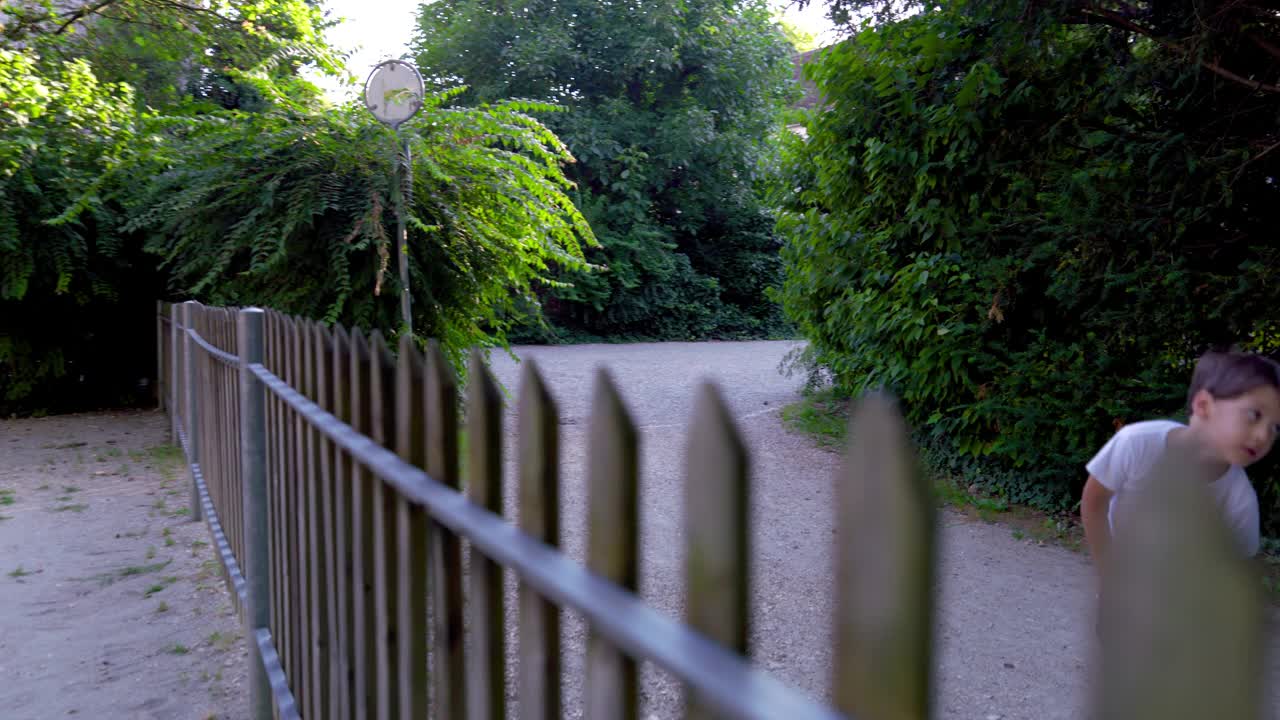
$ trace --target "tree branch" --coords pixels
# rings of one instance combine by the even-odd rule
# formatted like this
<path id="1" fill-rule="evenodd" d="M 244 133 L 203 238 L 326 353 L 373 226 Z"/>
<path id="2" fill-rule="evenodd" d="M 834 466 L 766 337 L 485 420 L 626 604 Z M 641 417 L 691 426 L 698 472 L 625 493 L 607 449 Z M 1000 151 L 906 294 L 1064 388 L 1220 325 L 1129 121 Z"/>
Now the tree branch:
<path id="1" fill-rule="evenodd" d="M 177 0 L 142 0 L 141 4 L 150 5 L 195 15 L 204 15 L 212 17 L 228 25 L 236 25 L 237 21 L 210 8 L 206 8 L 188 4 Z M 100 14 L 102 10 L 117 4 L 121 4 L 121 0 L 101 0 L 95 4 L 83 6 L 77 9 L 61 14 L 65 21 L 51 34 L 56 36 L 64 33 L 74 24 L 92 15 Z"/>
<path id="2" fill-rule="evenodd" d="M 1188 57 L 1192 55 L 1192 51 L 1178 43 L 1158 36 L 1153 30 L 1140 25 L 1112 11 L 1091 7 L 1085 7 L 1080 10 L 1086 17 L 1095 19 L 1104 24 L 1136 33 L 1149 38 L 1166 48 Z M 1224 78 L 1257 91 L 1280 94 L 1280 86 L 1264 83 L 1241 76 L 1213 62 L 1201 59 L 1197 63 L 1202 67 Z"/>
<path id="3" fill-rule="evenodd" d="M 95 5 L 87 5 L 68 13 L 64 13 L 62 17 L 66 18 L 65 22 L 52 33 L 55 36 L 60 35 L 66 31 L 73 25 L 86 17 L 95 14 L 109 6 L 115 4 L 119 0 L 103 0 Z"/>
<path id="4" fill-rule="evenodd" d="M 206 8 L 188 4 L 174 0 L 145 0 L 151 4 L 170 7 L 177 10 L 195 14 L 202 14 L 212 16 L 225 23 L 236 25 L 237 21 L 232 18 L 225 16 L 210 8 Z"/>
<path id="5" fill-rule="evenodd" d="M 1246 33 L 1246 37 L 1263 50 L 1276 58 L 1280 58 L 1280 47 L 1268 42 L 1254 33 Z"/>
<path id="6" fill-rule="evenodd" d="M 1250 158 L 1239 167 L 1231 182 L 1232 185 L 1239 179 L 1249 165 L 1265 156 L 1280 147 L 1280 142 L 1276 142 L 1265 148 L 1258 154 Z"/>

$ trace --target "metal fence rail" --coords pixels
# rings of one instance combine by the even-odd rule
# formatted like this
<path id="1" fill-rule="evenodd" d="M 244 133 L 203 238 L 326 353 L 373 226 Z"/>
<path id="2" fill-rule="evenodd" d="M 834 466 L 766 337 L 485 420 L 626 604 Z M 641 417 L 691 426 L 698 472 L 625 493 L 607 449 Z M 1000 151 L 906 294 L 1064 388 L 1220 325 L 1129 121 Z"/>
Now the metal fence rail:
<path id="1" fill-rule="evenodd" d="M 711 385 L 701 389 L 691 423 L 687 478 L 687 618 L 679 623 L 646 606 L 635 593 L 639 558 L 636 430 L 606 371 L 597 377 L 588 456 L 588 547 L 585 567 L 558 550 L 558 414 L 533 363 L 526 365 L 519 393 L 518 526 L 502 518 L 502 397 L 478 354 L 471 357 L 466 404 L 468 447 L 465 482 L 459 470 L 459 405 L 453 373 L 434 342 L 424 355 L 405 337 L 394 358 L 382 338 L 256 309 L 232 310 L 187 303 L 162 309 L 157 333 L 170 332 L 160 385 L 193 474 L 192 515 L 208 522 L 253 653 L 250 692 L 254 718 L 506 718 L 506 629 L 518 621 L 520 716 L 543 719 L 562 717 L 559 613 L 568 608 L 583 617 L 589 628 L 583 710 L 587 718 L 637 718 L 639 661 L 651 661 L 685 684 L 689 718 L 926 718 L 931 712 L 935 524 L 930 486 L 917 467 L 904 425 L 889 401 L 872 398 L 861 402 L 837 485 L 836 592 L 830 705 L 809 698 L 753 666 L 747 654 L 750 547 L 748 455 L 720 395 Z M 1260 599 L 1247 591 L 1248 575 L 1188 494 L 1154 501 L 1166 522 L 1143 525 L 1131 543 L 1149 550 L 1121 556 L 1118 580 L 1103 612 L 1113 630 L 1097 707 L 1098 717 L 1204 717 L 1261 718 L 1260 659 L 1247 640 L 1261 635 Z M 1128 649 L 1153 642 L 1151 627 L 1162 628 L 1179 653 L 1118 665 Z M 1133 602 L 1155 591 L 1198 601 L 1165 607 Z M 1160 561 L 1153 550 L 1175 532 L 1184 554 Z M 504 607 L 503 572 L 518 578 L 518 608 Z M 1213 633 L 1180 632 L 1177 623 L 1195 619 Z M 1245 651 L 1223 654 L 1224 635 Z M 1141 605 L 1141 622 L 1125 615 Z"/>

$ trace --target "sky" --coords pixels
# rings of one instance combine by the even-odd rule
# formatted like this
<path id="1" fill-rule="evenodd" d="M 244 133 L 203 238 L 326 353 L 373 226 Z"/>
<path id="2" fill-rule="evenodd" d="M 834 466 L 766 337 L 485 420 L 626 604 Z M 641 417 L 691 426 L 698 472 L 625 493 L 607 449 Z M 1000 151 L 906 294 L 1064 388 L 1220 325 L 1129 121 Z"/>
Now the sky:
<path id="1" fill-rule="evenodd" d="M 354 51 L 347 61 L 348 68 L 362 84 L 372 66 L 383 60 L 399 57 L 411 39 L 416 9 L 422 0 L 327 0 L 324 6 L 332 17 L 344 19 L 340 24 L 330 29 L 327 35 L 331 43 L 340 50 Z M 834 38 L 834 31 L 824 15 L 825 3 L 815 0 L 802 12 L 795 10 L 787 0 L 771 0 L 771 4 L 777 7 L 785 6 L 784 17 L 791 23 L 818 38 L 821 45 Z M 356 93 L 357 87 L 342 88 L 336 80 L 313 76 L 313 80 L 334 100 L 343 99 L 346 95 Z"/>

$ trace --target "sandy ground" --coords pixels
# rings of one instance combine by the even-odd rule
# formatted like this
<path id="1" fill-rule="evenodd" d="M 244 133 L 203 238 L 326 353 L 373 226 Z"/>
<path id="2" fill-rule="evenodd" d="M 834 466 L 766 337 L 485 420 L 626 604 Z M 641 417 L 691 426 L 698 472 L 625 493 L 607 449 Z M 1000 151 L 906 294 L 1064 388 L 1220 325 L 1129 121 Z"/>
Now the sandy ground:
<path id="1" fill-rule="evenodd" d="M 0 715 L 7 720 L 45 720 L 61 717 L 191 719 L 246 717 L 241 699 L 247 656 L 205 524 L 189 520 L 187 478 L 176 450 L 167 445 L 167 420 L 158 412 L 120 412 L 0 422 L 0 493 L 0 535 Z"/>

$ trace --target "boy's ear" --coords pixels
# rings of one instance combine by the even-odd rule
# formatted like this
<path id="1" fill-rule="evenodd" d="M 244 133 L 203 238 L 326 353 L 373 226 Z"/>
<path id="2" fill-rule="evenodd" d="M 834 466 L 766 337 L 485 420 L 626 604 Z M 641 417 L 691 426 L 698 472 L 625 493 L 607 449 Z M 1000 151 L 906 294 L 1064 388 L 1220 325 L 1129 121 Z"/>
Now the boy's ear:
<path id="1" fill-rule="evenodd" d="M 1203 389 L 1196 392 L 1191 401 L 1191 407 L 1192 415 L 1203 419 L 1207 419 L 1211 413 L 1214 402 L 1213 396 L 1206 390 Z"/>

